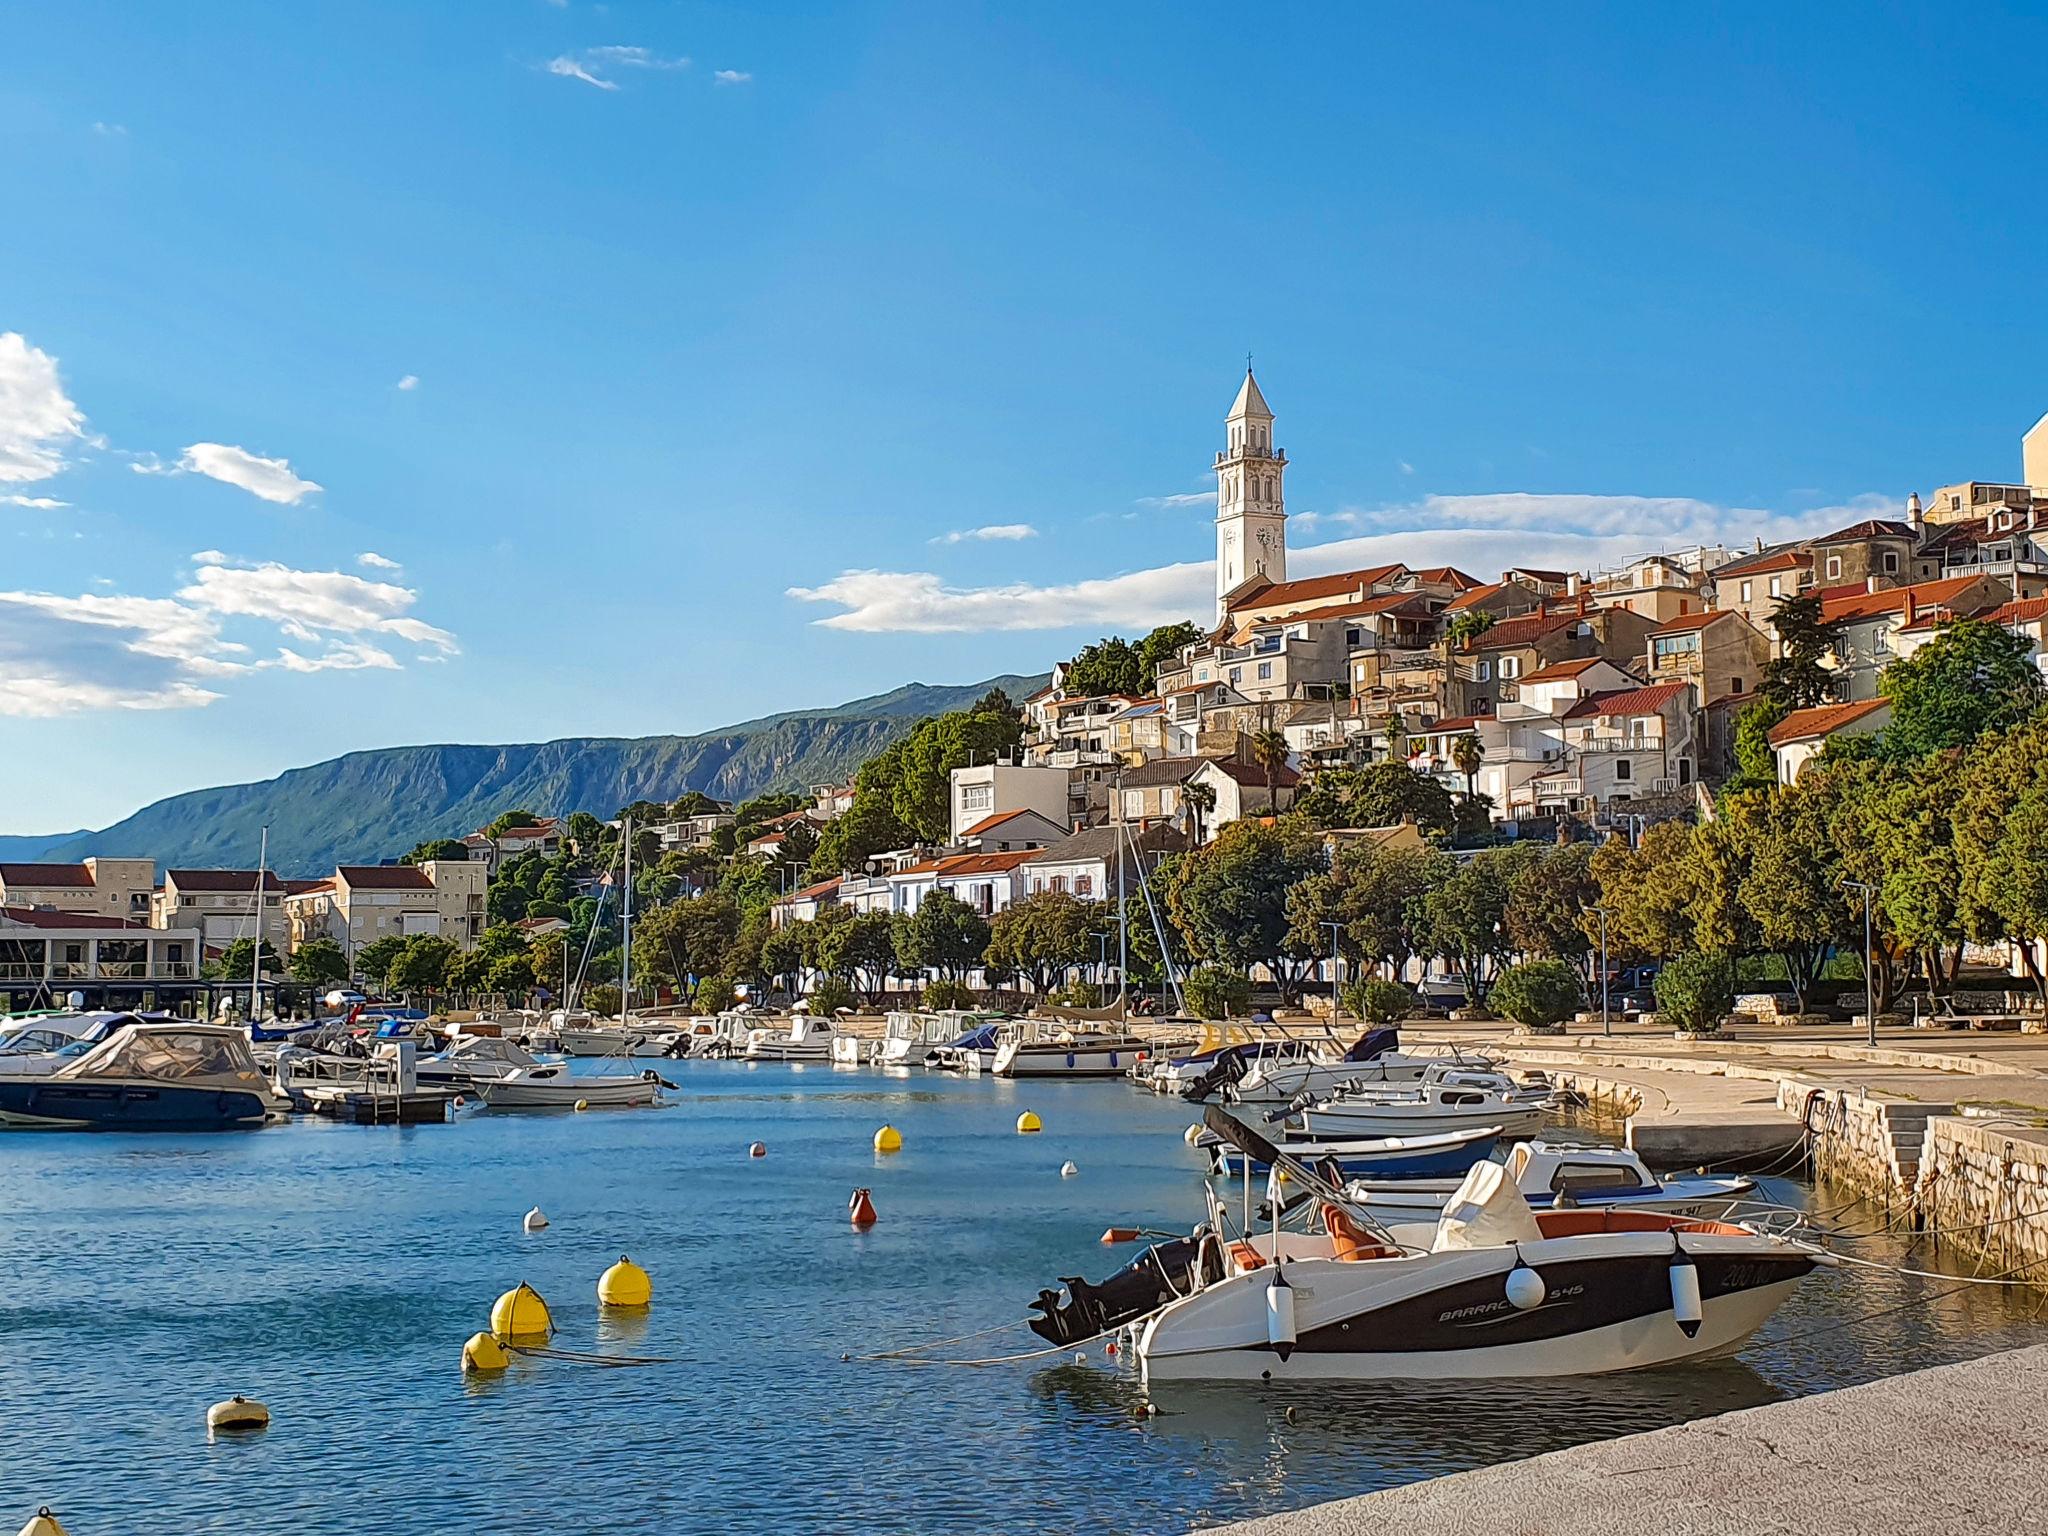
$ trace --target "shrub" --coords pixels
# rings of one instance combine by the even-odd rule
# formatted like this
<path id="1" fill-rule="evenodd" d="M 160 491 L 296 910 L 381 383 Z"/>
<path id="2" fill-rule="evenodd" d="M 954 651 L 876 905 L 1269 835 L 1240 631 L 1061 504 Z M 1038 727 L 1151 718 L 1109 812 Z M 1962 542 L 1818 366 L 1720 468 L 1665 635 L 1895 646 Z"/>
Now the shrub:
<path id="1" fill-rule="evenodd" d="M 965 983 L 949 980 L 937 980 L 926 984 L 922 996 L 922 1006 L 928 1010 L 959 1009 L 971 1009 L 977 1006 L 976 994 Z"/>
<path id="2" fill-rule="evenodd" d="M 1406 1017 L 1414 1007 L 1414 995 L 1404 984 L 1382 977 L 1366 977 L 1354 981 L 1343 990 L 1343 1003 L 1348 1012 L 1374 1026 L 1391 1025 Z"/>
<path id="3" fill-rule="evenodd" d="M 696 986 L 693 998 L 695 1009 L 702 1014 L 715 1014 L 733 1007 L 736 1000 L 736 990 L 731 979 L 719 976 L 701 978 Z"/>
<path id="4" fill-rule="evenodd" d="M 1183 987 L 1187 1007 L 1197 1018 L 1220 1019 L 1236 1014 L 1249 1014 L 1252 988 L 1249 979 L 1240 973 L 1205 964 L 1188 974 Z"/>
<path id="5" fill-rule="evenodd" d="M 819 1015 L 832 1015 L 842 1008 L 852 1010 L 858 1006 L 854 991 L 847 981 L 839 977 L 827 976 L 820 979 L 807 995 L 810 1011 Z"/>
<path id="6" fill-rule="evenodd" d="M 1719 954 L 1687 954 L 1666 964 L 1656 977 L 1654 988 L 1659 1018 L 1679 1030 L 1692 1033 L 1708 1033 L 1716 1030 L 1733 1005 L 1734 970 L 1727 956 Z"/>
<path id="7" fill-rule="evenodd" d="M 593 1015 L 606 1016 L 618 1014 L 622 998 L 621 989 L 615 984 L 598 984 L 585 989 L 582 994 L 582 1003 Z"/>
<path id="8" fill-rule="evenodd" d="M 1547 1028 L 1562 1023 L 1580 1008 L 1581 996 L 1579 977 L 1571 966 L 1557 959 L 1530 961 L 1506 970 L 1489 991 L 1489 1006 L 1497 1013 L 1527 1028 Z"/>
<path id="9" fill-rule="evenodd" d="M 1090 1009 L 1102 1006 L 1100 989 L 1092 982 L 1077 979 L 1070 982 L 1050 994 L 1049 1000 L 1065 1006 Z"/>

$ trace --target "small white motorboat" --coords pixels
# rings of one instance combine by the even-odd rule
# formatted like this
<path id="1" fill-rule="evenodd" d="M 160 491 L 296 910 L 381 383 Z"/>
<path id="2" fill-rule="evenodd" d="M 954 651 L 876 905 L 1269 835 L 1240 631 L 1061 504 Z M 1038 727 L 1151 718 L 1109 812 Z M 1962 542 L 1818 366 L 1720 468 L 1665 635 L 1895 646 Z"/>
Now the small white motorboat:
<path id="1" fill-rule="evenodd" d="M 1253 1105 L 1292 1104 L 1305 1094 L 1322 1097 L 1350 1085 L 1413 1085 L 1422 1082 L 1431 1067 L 1454 1066 L 1497 1071 L 1500 1062 L 1484 1054 L 1449 1051 L 1402 1052 L 1396 1030 L 1373 1030 L 1344 1053 L 1324 1052 L 1289 1058 L 1270 1056 L 1254 1059 L 1241 1077 L 1224 1085 L 1219 1096 L 1226 1102 Z"/>
<path id="2" fill-rule="evenodd" d="M 923 1058 L 923 1065 L 931 1070 L 977 1075 L 991 1070 L 1010 1017 L 1004 1014 L 969 1010 L 941 1010 L 935 1016 L 956 1032 L 944 1042 L 930 1049 Z"/>
<path id="3" fill-rule="evenodd" d="M 637 1107 L 655 1103 L 664 1084 L 653 1070 L 635 1074 L 572 1074 L 567 1065 L 543 1065 L 519 1067 L 500 1077 L 474 1082 L 473 1091 L 492 1109 L 574 1109 L 580 1102 L 591 1107 Z"/>
<path id="4" fill-rule="evenodd" d="M 1439 1065 L 1428 1068 L 1420 1082 L 1412 1086 L 1357 1084 L 1341 1087 L 1331 1095 L 1286 1117 L 1289 1139 L 1332 1140 L 1494 1127 L 1507 1137 L 1525 1137 L 1536 1131 L 1557 1103 L 1548 1086 L 1525 1085 L 1496 1070 Z"/>
<path id="5" fill-rule="evenodd" d="M 1509 1177 L 1533 1209 L 1581 1207 L 1652 1210 L 1691 1218 L 1727 1211 L 1754 1193 L 1757 1181 L 1742 1175 L 1677 1174 L 1661 1179 L 1650 1171 L 1636 1151 L 1623 1146 L 1534 1140 L 1515 1143 L 1504 1161 Z M 1387 1224 L 1436 1221 L 1460 1185 L 1460 1178 L 1381 1178 L 1368 1171 L 1344 1185 L 1347 1198 Z M 1321 1165 L 1294 1143 L 1282 1143 L 1282 1151 L 1316 1167 Z"/>
<path id="6" fill-rule="evenodd" d="M 807 1013 L 790 1014 L 783 1029 L 771 1025 L 755 1028 L 748 1036 L 743 1056 L 749 1061 L 826 1062 L 832 1060 L 832 1045 L 836 1037 L 833 1019 Z"/>
<path id="7" fill-rule="evenodd" d="M 239 1028 L 178 1021 L 124 1023 L 108 1038 L 49 1074 L 0 1079 L 0 1127 L 45 1129 L 204 1130 L 257 1128 L 289 1106 L 266 1082 L 252 1054 L 248 1036 Z"/>
<path id="8" fill-rule="evenodd" d="M 421 1086 L 466 1089 L 480 1082 L 503 1078 L 518 1070 L 546 1065 L 559 1065 L 562 1058 L 537 1055 L 514 1040 L 494 1036 L 464 1035 L 456 1037 L 444 1051 L 417 1059 L 416 1078 Z"/>
<path id="9" fill-rule="evenodd" d="M 1135 1065 L 1151 1059 L 1152 1046 L 1139 1037 L 1060 1026 L 1041 1036 L 1026 1020 L 1005 1027 L 989 1068 L 999 1078 L 1082 1078 L 1124 1076 Z"/>
<path id="10" fill-rule="evenodd" d="M 130 1012 L 102 1011 L 51 1013 L 15 1020 L 0 1028 L 0 1077 L 41 1076 L 52 1074 L 82 1052 L 82 1044 L 103 1040 L 124 1024 L 142 1021 L 142 1016 Z"/>

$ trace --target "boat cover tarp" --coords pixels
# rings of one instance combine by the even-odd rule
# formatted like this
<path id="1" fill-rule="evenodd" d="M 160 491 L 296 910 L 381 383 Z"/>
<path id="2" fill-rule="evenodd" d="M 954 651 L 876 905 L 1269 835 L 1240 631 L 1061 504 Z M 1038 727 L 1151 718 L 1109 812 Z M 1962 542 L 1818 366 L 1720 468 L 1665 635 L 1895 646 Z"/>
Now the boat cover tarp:
<path id="1" fill-rule="evenodd" d="M 1541 1240 L 1542 1233 L 1527 1200 L 1504 1165 L 1489 1160 L 1474 1164 L 1446 1204 L 1431 1246 L 1433 1252 L 1461 1249 L 1496 1248 L 1520 1242 Z"/>
<path id="2" fill-rule="evenodd" d="M 1399 1044 L 1398 1030 L 1394 1028 L 1378 1028 L 1366 1032 L 1347 1052 L 1343 1060 L 1350 1062 L 1366 1062 L 1396 1050 Z"/>

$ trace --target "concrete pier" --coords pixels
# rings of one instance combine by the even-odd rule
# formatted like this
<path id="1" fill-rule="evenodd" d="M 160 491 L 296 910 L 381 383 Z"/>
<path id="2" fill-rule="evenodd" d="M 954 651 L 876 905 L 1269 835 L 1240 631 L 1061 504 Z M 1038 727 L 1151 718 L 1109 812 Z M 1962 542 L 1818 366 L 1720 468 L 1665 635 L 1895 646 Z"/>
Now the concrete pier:
<path id="1" fill-rule="evenodd" d="M 1816 1536 L 2016 1536 L 2048 1530 L 2048 1345 L 1729 1414 L 1225 1527 L 1230 1536 L 1380 1536 L 1396 1531 L 1462 1536 L 1717 1536 L 1730 1532 Z"/>

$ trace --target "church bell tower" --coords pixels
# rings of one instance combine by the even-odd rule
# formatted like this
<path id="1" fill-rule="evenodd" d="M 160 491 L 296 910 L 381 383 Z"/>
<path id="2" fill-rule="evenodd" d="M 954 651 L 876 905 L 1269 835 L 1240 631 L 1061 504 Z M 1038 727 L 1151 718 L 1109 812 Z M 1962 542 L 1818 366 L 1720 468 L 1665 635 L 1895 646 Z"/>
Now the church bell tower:
<path id="1" fill-rule="evenodd" d="M 1287 580 L 1283 480 L 1287 458 L 1272 442 L 1273 417 L 1248 366 L 1244 381 L 1226 419 L 1226 449 L 1216 455 L 1215 466 L 1218 477 L 1217 562 L 1218 620 L 1226 618 L 1225 597 L 1235 588 L 1256 575 L 1278 584 Z"/>

